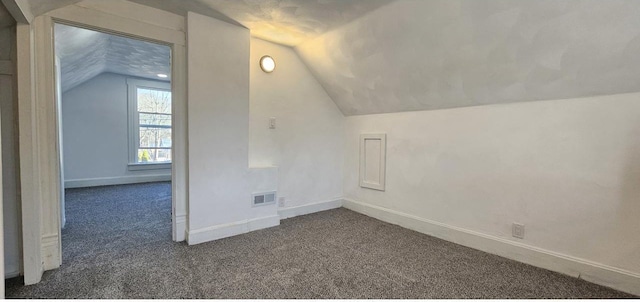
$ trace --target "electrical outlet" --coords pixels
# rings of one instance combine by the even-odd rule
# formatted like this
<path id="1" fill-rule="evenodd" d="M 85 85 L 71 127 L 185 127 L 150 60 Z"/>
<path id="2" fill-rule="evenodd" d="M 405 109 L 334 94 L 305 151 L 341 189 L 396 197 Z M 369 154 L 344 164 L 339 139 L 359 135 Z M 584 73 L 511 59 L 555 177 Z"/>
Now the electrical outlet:
<path id="1" fill-rule="evenodd" d="M 281 207 L 285 207 L 286 203 L 285 197 L 279 197 L 278 200 L 278 206 Z"/>
<path id="2" fill-rule="evenodd" d="M 276 129 L 276 119 L 275 117 L 271 117 L 269 120 L 269 129 Z"/>
<path id="3" fill-rule="evenodd" d="M 524 224 L 514 223 L 513 222 L 512 229 L 512 236 L 516 238 L 524 239 L 525 232 L 525 228 Z"/>

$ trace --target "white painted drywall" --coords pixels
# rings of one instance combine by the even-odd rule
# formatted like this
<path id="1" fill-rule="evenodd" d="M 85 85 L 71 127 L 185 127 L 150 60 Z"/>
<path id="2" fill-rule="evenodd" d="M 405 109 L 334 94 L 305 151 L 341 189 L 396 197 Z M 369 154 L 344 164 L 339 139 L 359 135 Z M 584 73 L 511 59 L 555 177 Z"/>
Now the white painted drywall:
<path id="1" fill-rule="evenodd" d="M 127 91 L 126 76 L 110 73 L 104 73 L 64 93 L 62 97 L 62 114 L 65 182 L 77 182 L 85 180 L 98 180 L 113 181 L 114 178 L 127 179 L 138 176 L 159 175 L 167 175 L 169 181 L 171 173 L 170 169 L 132 171 L 128 171 L 128 136 Z"/>
<path id="2" fill-rule="evenodd" d="M 397 0 L 345 25 L 299 45 L 296 49 L 346 115 L 352 115 L 435 109 L 487 104 L 560 99 L 640 91 L 640 17 L 640 0 L 538 0 L 534 1 L 470 0 Z"/>
<path id="3" fill-rule="evenodd" d="M 640 229 L 640 122 L 640 93 L 586 98 L 519 103 L 440 110 L 357 116 L 347 117 L 346 125 L 345 197 L 354 201 L 414 216 L 447 225 L 522 243 L 535 247 L 640 274 L 640 241 L 637 234 Z M 387 168 L 385 193 L 358 187 L 359 137 L 363 133 L 387 133 Z M 521 240 L 511 237 L 512 222 L 525 223 L 525 239 Z"/>
<path id="4" fill-rule="evenodd" d="M 4 251 L 4 272 L 6 277 L 15 277 L 20 273 L 21 251 L 20 204 L 18 200 L 18 184 L 17 180 L 18 170 L 16 120 L 15 113 L 17 109 L 14 88 L 14 77 L 10 75 L 0 75 L 0 98 L 2 153 L 2 183 Z M 0 50 L 0 61 L 15 64 L 15 27 L 7 27 L 0 30 Z"/>
<path id="5" fill-rule="evenodd" d="M 251 202 L 251 191 L 269 188 L 273 190 L 276 183 L 273 178 L 277 175 L 274 168 L 260 169 L 249 169 L 248 153 L 249 137 L 249 71 L 250 37 L 247 29 L 191 12 L 187 15 L 188 35 L 188 82 L 189 192 L 189 220 L 187 241 L 191 244 L 211 240 L 278 224 L 276 204 L 253 208 Z M 259 223 L 260 219 L 267 219 L 267 224 Z"/>
<path id="6" fill-rule="evenodd" d="M 278 195 L 285 198 L 285 207 L 292 207 L 337 199 L 342 197 L 342 184 L 344 149 L 344 116 L 292 49 L 252 37 L 250 60 L 251 87 L 249 145 L 250 166 L 278 166 Z M 264 73 L 259 66 L 259 59 L 265 55 L 271 55 L 276 60 L 276 70 L 271 73 Z M 269 120 L 272 117 L 276 118 L 276 129 L 269 129 Z"/>

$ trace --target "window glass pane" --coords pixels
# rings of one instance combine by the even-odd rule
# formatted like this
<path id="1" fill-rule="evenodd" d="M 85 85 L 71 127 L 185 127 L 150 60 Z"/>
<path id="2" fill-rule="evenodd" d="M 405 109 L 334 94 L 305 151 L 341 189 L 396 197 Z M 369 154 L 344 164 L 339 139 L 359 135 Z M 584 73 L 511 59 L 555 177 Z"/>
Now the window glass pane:
<path id="1" fill-rule="evenodd" d="M 171 114 L 171 92 L 169 91 L 160 90 L 144 88 L 137 88 L 137 108 L 139 112 L 160 113 Z"/>
<path id="2" fill-rule="evenodd" d="M 138 162 L 143 163 L 150 163 L 171 162 L 171 149 L 138 149 Z"/>
<path id="3" fill-rule="evenodd" d="M 163 114 L 143 113 L 139 113 L 139 124 L 142 125 L 154 125 L 167 126 L 171 126 L 171 115 L 167 114 Z"/>
<path id="4" fill-rule="evenodd" d="M 140 148 L 171 148 L 171 129 L 164 128 L 160 128 L 148 127 L 140 126 L 139 130 L 139 134 L 140 142 L 139 144 Z"/>

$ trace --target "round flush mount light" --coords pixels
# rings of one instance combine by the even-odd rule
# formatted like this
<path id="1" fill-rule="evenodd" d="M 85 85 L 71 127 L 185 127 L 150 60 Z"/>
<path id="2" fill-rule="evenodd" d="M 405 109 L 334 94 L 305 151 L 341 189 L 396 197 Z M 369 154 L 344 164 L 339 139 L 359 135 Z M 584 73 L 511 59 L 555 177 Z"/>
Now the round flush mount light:
<path id="1" fill-rule="evenodd" d="M 166 78 L 169 76 L 167 74 L 163 74 L 161 73 L 156 75 L 160 78 Z"/>
<path id="2" fill-rule="evenodd" d="M 273 58 L 271 56 L 265 55 L 260 60 L 260 66 L 263 71 L 267 73 L 270 73 L 274 71 L 275 67 L 275 62 Z"/>

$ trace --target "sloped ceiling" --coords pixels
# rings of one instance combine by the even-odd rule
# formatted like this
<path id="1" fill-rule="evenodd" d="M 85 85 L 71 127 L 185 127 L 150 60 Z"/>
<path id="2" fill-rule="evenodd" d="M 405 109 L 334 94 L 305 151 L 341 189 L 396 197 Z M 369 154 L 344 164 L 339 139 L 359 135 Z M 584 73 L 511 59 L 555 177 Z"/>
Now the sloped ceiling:
<path id="1" fill-rule="evenodd" d="M 66 91 L 104 72 L 110 72 L 139 77 L 159 80 L 157 74 L 161 73 L 170 75 L 170 47 L 94 31 L 60 24 L 55 24 L 56 54 L 60 58 L 61 74 L 61 82 L 62 90 Z"/>
<path id="2" fill-rule="evenodd" d="M 254 36 L 273 42 L 293 46 L 345 115 L 352 115 L 435 109 L 503 103 L 582 97 L 640 91 L 640 26 L 640 1 L 633 0 L 302 0 L 130 0 L 183 15 L 189 10 L 248 27 Z M 95 40 L 73 50 L 61 49 L 58 53 L 72 53 L 62 59 L 78 58 L 64 72 L 73 84 L 116 66 L 115 58 L 134 58 L 143 60 L 150 57 L 142 45 L 125 50 L 111 51 L 117 45 L 112 38 Z M 104 62 L 100 71 L 85 66 L 92 61 Z M 133 59 L 119 67 L 136 66 Z M 148 69 L 144 72 L 154 74 L 161 71 Z M 30 0 L 45 5 L 46 0 Z M 97 51 L 92 55 L 87 54 L 91 48 Z M 142 68 L 131 68 L 132 73 Z"/>
<path id="3" fill-rule="evenodd" d="M 329 30 L 349 22 L 383 5 L 388 4 L 392 0 L 161 0 L 132 0 L 132 1 L 183 15 L 189 11 L 211 16 L 232 23 L 238 23 L 250 29 L 253 36 L 273 42 L 290 46 L 295 46 L 306 40 L 317 36 Z"/>
<path id="4" fill-rule="evenodd" d="M 398 0 L 344 26 L 328 32 L 295 48 L 345 115 L 352 115 L 434 109 L 490 104 L 580 97 L 640 91 L 640 0 L 431 0 L 427 1 Z"/>

